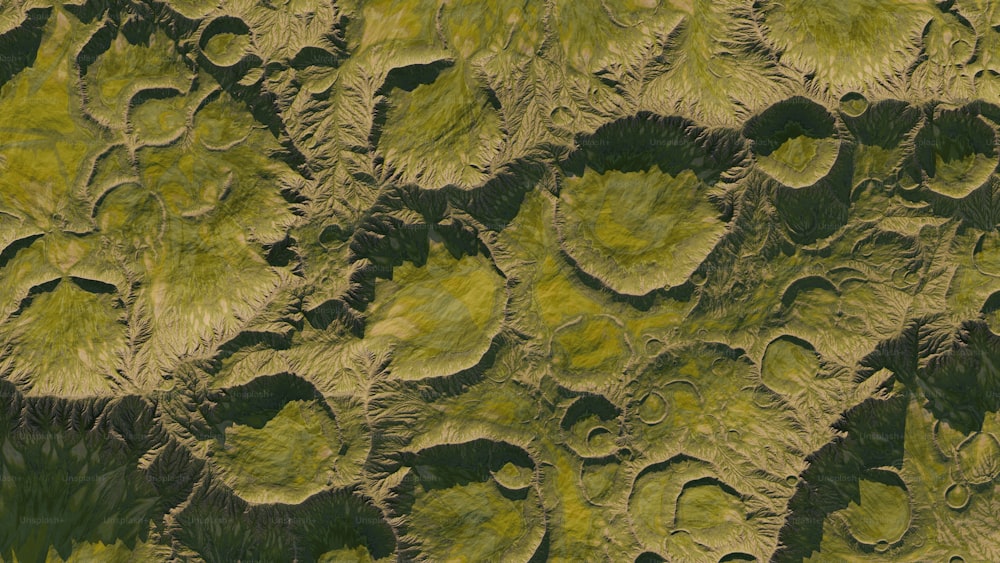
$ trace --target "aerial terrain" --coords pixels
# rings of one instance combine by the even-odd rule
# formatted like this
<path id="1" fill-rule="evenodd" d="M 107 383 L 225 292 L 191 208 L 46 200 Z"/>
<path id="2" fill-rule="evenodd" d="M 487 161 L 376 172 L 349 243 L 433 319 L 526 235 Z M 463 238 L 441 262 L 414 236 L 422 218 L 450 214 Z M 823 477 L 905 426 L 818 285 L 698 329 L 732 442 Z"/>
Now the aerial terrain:
<path id="1" fill-rule="evenodd" d="M 998 562 L 1000 547 L 1000 1 L 974 0 L 8 0 L 0 4 L 0 562 L 590 562 Z"/>

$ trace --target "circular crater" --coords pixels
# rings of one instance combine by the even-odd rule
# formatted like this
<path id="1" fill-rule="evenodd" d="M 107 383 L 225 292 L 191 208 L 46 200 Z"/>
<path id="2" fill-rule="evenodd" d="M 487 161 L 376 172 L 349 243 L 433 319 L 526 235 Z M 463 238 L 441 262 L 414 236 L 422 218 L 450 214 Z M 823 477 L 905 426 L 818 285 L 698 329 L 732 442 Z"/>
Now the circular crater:
<path id="1" fill-rule="evenodd" d="M 982 235 L 979 239 L 974 249 L 973 258 L 977 270 L 981 273 L 992 276 L 1000 277 L 1000 232 L 993 230 Z"/>
<path id="2" fill-rule="evenodd" d="M 729 212 L 718 197 L 724 190 L 721 184 L 722 174 L 739 164 L 740 144 L 734 132 L 703 134 L 690 123 L 679 118 L 666 118 L 643 113 L 602 126 L 592 135 L 577 137 L 578 150 L 560 165 L 565 173 L 555 211 L 555 219 L 562 247 L 578 268 L 619 294 L 639 296 L 685 283 L 725 234 Z"/>
<path id="3" fill-rule="evenodd" d="M 883 545 L 885 549 L 900 542 L 908 529 L 911 521 L 910 497 L 906 485 L 896 473 L 883 470 L 870 470 L 858 481 L 859 491 L 858 500 L 852 500 L 847 507 L 839 512 L 844 516 L 850 534 L 858 543 L 874 548 Z"/>
<path id="4" fill-rule="evenodd" d="M 769 176 L 785 186 L 793 188 L 802 188 L 816 184 L 830 172 L 838 157 L 841 144 L 834 117 L 822 105 L 803 97 L 794 97 L 773 105 L 760 114 L 750 119 L 744 127 L 744 135 L 751 140 L 751 147 L 757 166 Z"/>
<path id="5" fill-rule="evenodd" d="M 602 460 L 584 460 L 581 465 L 580 476 L 581 487 L 588 501 L 597 505 L 605 505 L 615 488 L 616 483 L 621 475 L 621 464 L 614 460 L 604 459 Z"/>
<path id="6" fill-rule="evenodd" d="M 403 559 L 425 559 L 435 561 L 528 560 L 541 543 L 544 535 L 544 518 L 538 493 L 531 486 L 535 465 L 527 452 L 517 446 L 489 439 L 478 439 L 470 442 L 435 446 L 421 450 L 407 465 L 406 472 L 390 502 L 390 513 L 402 520 L 402 532 L 422 539 L 419 547 L 415 546 L 412 552 L 402 554 Z M 523 486 L 526 479 L 530 486 Z"/>
<path id="7" fill-rule="evenodd" d="M 855 118 L 859 117 L 866 112 L 869 106 L 868 100 L 860 92 L 848 92 L 840 98 L 840 110 L 847 116 Z"/>
<path id="8" fill-rule="evenodd" d="M 577 318 L 559 327 L 554 331 L 550 343 L 550 356 L 552 360 L 553 375 L 559 383 L 572 390 L 594 390 L 617 380 L 631 362 L 633 351 L 621 321 L 609 315 L 586 315 Z"/>
<path id="9" fill-rule="evenodd" d="M 164 90 L 142 91 L 132 98 L 132 102 L 129 107 L 129 121 L 132 126 L 136 138 L 141 140 L 145 146 L 159 146 L 168 144 L 179 138 L 187 129 L 187 114 L 186 110 L 187 98 L 181 95 L 178 90 Z"/>
<path id="10" fill-rule="evenodd" d="M 402 181 L 421 185 L 429 189 L 438 189 L 449 185 L 470 189 L 488 180 L 487 168 L 502 140 L 500 104 L 494 94 L 480 79 L 467 63 L 460 61 L 453 65 L 431 64 L 419 65 L 411 77 L 390 84 L 388 79 L 384 90 L 388 105 L 384 123 L 373 132 L 380 155 L 399 172 Z"/>
<path id="11" fill-rule="evenodd" d="M 820 370 L 820 359 L 813 346 L 806 341 L 789 335 L 785 335 L 777 338 L 768 344 L 761 362 L 761 377 L 766 386 L 786 396 L 792 396 L 808 388 Z"/>
<path id="12" fill-rule="evenodd" d="M 335 452 L 341 448 L 341 439 L 334 420 L 318 401 L 291 401 L 266 421 L 260 421 L 252 416 L 226 428 L 224 439 L 211 458 L 213 464 L 219 468 L 227 483 L 243 498 L 249 501 L 262 503 L 273 502 L 297 503 L 322 490 L 335 470 Z"/>
<path id="13" fill-rule="evenodd" d="M 958 449 L 957 458 L 958 466 L 965 482 L 974 485 L 984 485 L 995 480 L 1000 473 L 1000 444 L 992 434 L 984 432 L 977 432 L 963 443 Z"/>
<path id="14" fill-rule="evenodd" d="M 299 377 L 288 374 L 259 377 L 245 384 L 218 391 L 211 403 L 203 412 L 207 423 L 219 430 L 214 440 L 207 441 L 211 464 L 240 498 L 255 503 L 278 502 L 296 504 L 326 488 L 343 468 L 337 466 L 337 452 L 349 446 L 341 432 L 335 413 L 312 385 Z"/>
<path id="15" fill-rule="evenodd" d="M 253 128 L 254 120 L 248 119 L 247 108 L 230 96 L 228 92 L 222 92 L 211 97 L 198 110 L 194 117 L 194 138 L 210 150 L 227 150 L 240 143 L 246 141 Z"/>
<path id="16" fill-rule="evenodd" d="M 619 433 L 619 423 L 620 409 L 603 396 L 597 395 L 585 395 L 572 403 L 566 411 L 561 422 L 561 428 L 568 433 L 566 444 L 581 457 L 593 459 L 612 455 L 619 449 L 615 439 Z"/>
<path id="17" fill-rule="evenodd" d="M 244 21 L 236 17 L 224 16 L 212 20 L 205 28 L 200 37 L 199 46 L 206 59 L 214 65 L 221 68 L 227 68 L 235 66 L 250 54 L 251 43 L 250 30 Z"/>
<path id="18" fill-rule="evenodd" d="M 711 465 L 704 461 L 684 455 L 678 455 L 664 462 L 654 464 L 641 471 L 634 482 L 628 502 L 628 514 L 636 535 L 646 549 L 661 549 L 663 540 L 680 529 L 689 533 L 694 540 L 714 549 L 722 549 L 732 535 L 745 527 L 748 521 L 745 507 L 740 494 L 720 479 Z"/>
<path id="19" fill-rule="evenodd" d="M 667 402 L 663 395 L 655 390 L 647 393 L 641 398 L 636 412 L 640 420 L 647 425 L 654 425 L 663 421 L 667 413 Z"/>
<path id="20" fill-rule="evenodd" d="M 631 439 L 648 451 L 656 451 L 682 434 L 714 431 L 709 429 L 714 419 L 706 414 L 706 401 L 700 390 L 700 385 L 712 385 L 702 379 L 725 381 L 732 381 L 735 374 L 726 368 L 734 367 L 728 359 L 722 361 L 722 366 L 715 362 L 720 359 L 715 354 L 719 351 L 700 348 L 693 348 L 689 350 L 666 352 L 654 359 L 637 374 L 629 389 L 629 399 L 626 417 Z M 723 375 L 718 375 L 716 369 Z"/>
<path id="21" fill-rule="evenodd" d="M 968 488 L 964 485 L 956 483 L 952 483 L 946 490 L 944 494 L 945 501 L 949 508 L 956 510 L 961 510 L 967 506 L 971 498 L 971 494 Z"/>
<path id="22" fill-rule="evenodd" d="M 491 470 L 491 475 L 498 485 L 504 489 L 511 492 L 520 492 L 524 491 L 530 487 L 534 479 L 534 472 L 533 468 L 525 465 L 517 464 L 512 461 L 508 461 L 499 470 Z"/>
<path id="23" fill-rule="evenodd" d="M 926 178 L 926 185 L 931 191 L 952 198 L 963 198 L 987 182 L 990 175 L 997 167 L 998 155 L 995 147 L 996 139 L 995 131 L 979 116 L 963 110 L 942 111 L 936 118 L 927 121 L 917 134 L 915 141 L 916 147 L 915 152 L 916 160 Z"/>

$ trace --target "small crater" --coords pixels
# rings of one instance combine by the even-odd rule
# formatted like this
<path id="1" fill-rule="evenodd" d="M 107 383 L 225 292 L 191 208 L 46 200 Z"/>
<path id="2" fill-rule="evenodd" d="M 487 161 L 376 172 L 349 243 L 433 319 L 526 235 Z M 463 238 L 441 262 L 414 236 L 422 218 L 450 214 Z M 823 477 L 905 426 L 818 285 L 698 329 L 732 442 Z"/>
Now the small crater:
<path id="1" fill-rule="evenodd" d="M 969 489 L 965 485 L 954 483 L 948 487 L 944 494 L 946 503 L 952 510 L 961 510 L 967 506 L 971 497 Z"/>

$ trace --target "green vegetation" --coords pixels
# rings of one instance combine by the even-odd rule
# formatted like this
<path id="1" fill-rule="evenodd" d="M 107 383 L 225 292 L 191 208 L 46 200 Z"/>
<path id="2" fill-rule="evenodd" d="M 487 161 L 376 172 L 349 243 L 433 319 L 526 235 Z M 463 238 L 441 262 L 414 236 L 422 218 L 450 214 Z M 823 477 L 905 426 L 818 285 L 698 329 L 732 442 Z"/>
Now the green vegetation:
<path id="1" fill-rule="evenodd" d="M 356 1 L 26 0 L 0 6 L 0 561 L 759 561 L 999 561 L 1000 459 L 1000 7 L 991 1 L 859 0 Z"/>

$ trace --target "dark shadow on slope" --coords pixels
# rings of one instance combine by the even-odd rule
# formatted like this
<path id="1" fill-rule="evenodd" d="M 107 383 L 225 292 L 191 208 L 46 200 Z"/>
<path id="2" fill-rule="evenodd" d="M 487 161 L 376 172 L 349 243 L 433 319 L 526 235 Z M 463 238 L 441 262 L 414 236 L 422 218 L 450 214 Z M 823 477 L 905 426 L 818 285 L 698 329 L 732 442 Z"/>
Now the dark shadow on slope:
<path id="1" fill-rule="evenodd" d="M 0 519 L 8 516 L 15 519 L 12 525 L 0 525 L 0 557 L 32 563 L 46 561 L 50 547 L 64 560 L 73 553 L 74 543 L 87 542 L 111 545 L 120 541 L 130 550 L 149 539 L 150 520 L 162 528 L 164 514 L 184 498 L 175 488 L 185 486 L 179 473 L 172 477 L 173 485 L 168 485 L 162 472 L 156 473 L 156 460 L 149 470 L 138 469 L 139 461 L 151 449 L 160 448 L 159 457 L 166 453 L 166 434 L 155 420 L 154 407 L 138 397 L 130 396 L 119 400 L 101 399 L 72 400 L 44 397 L 23 399 L 17 429 L 0 437 L 24 461 L 15 464 L 6 454 L 1 461 L 4 477 L 0 485 L 0 504 L 4 507 Z M 197 466 L 184 461 L 185 468 L 190 469 Z M 165 490 L 174 487 L 174 495 Z M 83 499 L 100 499 L 94 503 Z"/>
<path id="2" fill-rule="evenodd" d="M 859 481 L 868 469 L 886 466 L 902 467 L 906 411 L 909 398 L 902 394 L 886 400 L 870 399 L 847 412 L 833 428 L 847 432 L 847 438 L 837 438 L 807 458 L 809 466 L 800 476 L 798 487 L 788 505 L 789 516 L 779 533 L 779 541 L 784 547 L 777 552 L 772 560 L 776 562 L 798 562 L 819 551 L 823 533 L 823 522 L 829 514 L 848 506 L 850 502 L 860 503 Z"/>
<path id="3" fill-rule="evenodd" d="M 0 88 L 13 77 L 24 69 L 33 65 L 40 46 L 44 28 L 51 14 L 52 8 L 41 9 L 37 8 L 27 11 L 24 23 L 0 36 Z"/>
<path id="4" fill-rule="evenodd" d="M 844 121 L 847 128 L 861 144 L 872 146 L 877 146 L 886 149 L 892 149 L 901 145 L 919 123 L 922 114 L 919 109 L 899 100 L 884 100 L 875 103 L 863 114 L 858 117 L 845 117 Z"/>
<path id="5" fill-rule="evenodd" d="M 216 425 L 229 423 L 245 425 L 258 429 L 262 428 L 291 401 L 317 401 L 325 407 L 326 403 L 313 385 L 298 376 L 286 373 L 258 377 L 246 384 L 228 388 L 219 392 L 213 405 L 202 410 L 204 417 L 209 424 Z"/>

